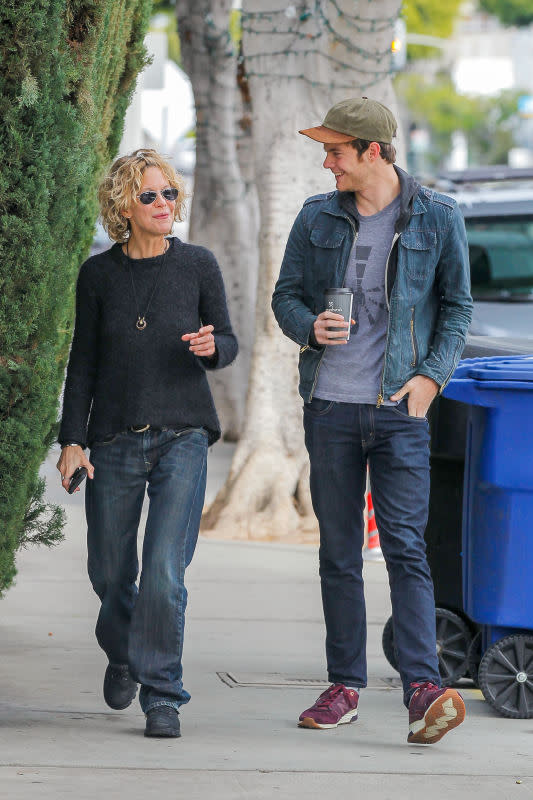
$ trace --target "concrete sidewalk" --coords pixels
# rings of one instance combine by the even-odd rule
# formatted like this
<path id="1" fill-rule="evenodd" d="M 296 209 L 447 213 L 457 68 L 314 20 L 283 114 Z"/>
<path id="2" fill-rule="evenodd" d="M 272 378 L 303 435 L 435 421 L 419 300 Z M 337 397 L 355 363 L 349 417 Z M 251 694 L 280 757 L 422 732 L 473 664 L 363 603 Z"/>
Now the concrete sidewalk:
<path id="1" fill-rule="evenodd" d="M 407 718 L 394 672 L 381 653 L 382 627 L 390 612 L 386 572 L 382 563 L 365 565 L 369 627 L 368 648 L 370 687 L 362 693 L 359 722 L 330 731 L 301 730 L 295 725 L 300 711 L 311 703 L 326 681 L 323 648 L 324 635 L 317 570 L 316 547 L 233 543 L 201 540 L 188 576 L 189 602 L 183 676 L 193 699 L 181 712 L 182 739 L 152 740 L 143 738 L 144 720 L 137 702 L 125 712 L 111 712 L 103 702 L 101 686 L 106 663 L 93 634 L 98 605 L 86 577 L 85 531 L 81 493 L 69 498 L 58 486 L 54 452 L 45 466 L 51 500 L 65 504 L 69 519 L 66 542 L 54 550 L 34 549 L 20 554 L 17 584 L 0 603 L 0 798 L 127 798 L 131 800 L 166 797 L 200 800 L 349 797 L 385 798 L 481 798 L 485 800 L 533 797 L 533 721 L 504 719 L 491 711 L 479 692 L 466 683 L 467 722 L 433 747 L 407 746 Z M 212 498 L 228 467 L 232 448 L 217 444 L 210 457 L 209 494 Z"/>

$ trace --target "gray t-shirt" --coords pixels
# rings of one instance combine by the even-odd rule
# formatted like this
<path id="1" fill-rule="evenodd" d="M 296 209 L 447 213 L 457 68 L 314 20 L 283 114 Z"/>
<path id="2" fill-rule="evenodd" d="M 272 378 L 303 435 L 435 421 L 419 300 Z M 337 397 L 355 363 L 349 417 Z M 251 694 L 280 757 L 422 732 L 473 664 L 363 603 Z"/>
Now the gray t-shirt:
<path id="1" fill-rule="evenodd" d="M 328 346 L 322 359 L 314 394 L 318 398 L 340 402 L 375 404 L 380 390 L 388 323 L 388 313 L 385 294 L 385 272 L 387 259 L 393 242 L 395 225 L 399 214 L 400 200 L 399 194 L 385 209 L 371 216 L 359 216 L 359 234 L 351 253 L 343 285 L 353 290 L 352 318 L 357 322 L 351 329 L 350 339 L 346 345 Z"/>

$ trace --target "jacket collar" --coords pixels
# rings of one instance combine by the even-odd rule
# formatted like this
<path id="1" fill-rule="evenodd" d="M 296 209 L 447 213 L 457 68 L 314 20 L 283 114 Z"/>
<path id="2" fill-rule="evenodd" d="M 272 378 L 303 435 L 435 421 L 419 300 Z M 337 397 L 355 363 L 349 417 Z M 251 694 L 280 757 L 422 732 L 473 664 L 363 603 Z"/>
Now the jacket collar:
<path id="1" fill-rule="evenodd" d="M 419 195 L 420 185 L 412 176 L 397 166 L 393 165 L 400 182 L 400 209 L 395 228 L 396 233 L 401 233 L 406 227 L 413 213 L 424 213 L 426 209 Z M 336 216 L 349 217 L 357 226 L 358 222 L 354 192 L 343 192 L 335 191 L 327 198 L 322 210 Z"/>

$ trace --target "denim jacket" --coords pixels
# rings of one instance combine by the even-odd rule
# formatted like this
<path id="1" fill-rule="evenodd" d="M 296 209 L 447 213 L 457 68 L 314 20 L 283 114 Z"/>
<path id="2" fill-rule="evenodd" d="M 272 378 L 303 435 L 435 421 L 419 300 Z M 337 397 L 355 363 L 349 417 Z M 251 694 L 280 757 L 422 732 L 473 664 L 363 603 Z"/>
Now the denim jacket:
<path id="1" fill-rule="evenodd" d="M 472 314 L 468 249 L 463 218 L 455 200 L 418 184 L 410 175 L 395 166 L 400 182 L 400 211 L 386 268 L 385 287 L 389 318 L 380 393 L 376 399 L 377 405 L 400 389 L 414 375 L 425 375 L 436 381 L 442 391 L 452 374 L 461 355 Z M 299 369 L 300 377 L 299 392 L 306 403 L 312 398 L 325 346 L 317 345 L 312 335 L 314 320 L 324 308 L 324 293 L 327 288 L 343 286 L 350 254 L 359 233 L 353 193 L 336 191 L 308 198 L 293 225 L 272 299 L 272 308 L 283 333 L 300 345 Z"/>

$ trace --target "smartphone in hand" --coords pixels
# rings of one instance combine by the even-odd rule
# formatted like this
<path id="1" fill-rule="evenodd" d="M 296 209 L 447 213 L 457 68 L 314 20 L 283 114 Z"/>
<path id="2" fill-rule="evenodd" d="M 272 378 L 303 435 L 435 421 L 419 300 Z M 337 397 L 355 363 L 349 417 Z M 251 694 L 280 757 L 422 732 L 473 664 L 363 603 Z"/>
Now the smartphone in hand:
<path id="1" fill-rule="evenodd" d="M 75 470 L 70 479 L 68 489 L 68 493 L 72 494 L 76 489 L 83 481 L 86 477 L 88 473 L 87 468 L 80 466 Z"/>

